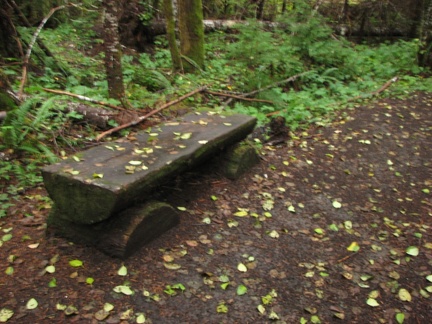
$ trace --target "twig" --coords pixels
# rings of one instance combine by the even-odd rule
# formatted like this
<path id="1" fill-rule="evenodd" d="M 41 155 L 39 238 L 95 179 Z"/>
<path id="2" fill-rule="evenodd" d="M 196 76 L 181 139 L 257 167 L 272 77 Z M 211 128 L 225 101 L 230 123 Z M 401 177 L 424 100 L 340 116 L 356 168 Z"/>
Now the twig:
<path id="1" fill-rule="evenodd" d="M 107 103 L 100 101 L 87 97 L 80 95 L 79 95 L 64 91 L 51 89 L 45 88 L 43 88 L 44 91 L 53 93 L 57 94 L 66 95 L 85 101 L 101 105 L 114 109 L 124 111 L 128 111 L 127 109 Z"/>
<path id="2" fill-rule="evenodd" d="M 279 85 L 294 81 L 300 77 L 310 73 L 314 71 L 305 71 L 307 72 L 300 73 L 296 75 L 290 77 L 284 80 L 276 82 L 267 86 L 263 88 L 261 88 L 245 94 L 242 96 L 248 97 L 256 94 L 263 91 L 279 86 Z"/>
<path id="3" fill-rule="evenodd" d="M 305 71 L 307 72 L 300 73 L 283 80 L 274 83 L 267 86 L 263 88 L 258 89 L 248 93 L 241 95 L 242 98 L 251 96 L 264 91 L 278 86 L 286 83 L 291 82 L 302 76 L 310 73 L 314 71 Z M 234 98 L 230 97 L 223 105 L 224 106 L 228 106 Z"/>
<path id="4" fill-rule="evenodd" d="M 23 67 L 22 78 L 19 91 L 19 98 L 21 99 L 23 95 L 23 91 L 27 78 L 27 68 L 33 47 L 43 27 L 51 16 L 57 11 L 62 9 L 66 7 L 65 5 L 54 8 L 52 8 L 48 14 L 42 21 L 35 32 L 28 46 L 27 52 L 25 57 L 24 58 Z"/>
<path id="5" fill-rule="evenodd" d="M 341 102 L 337 102 L 331 105 L 336 106 L 338 106 L 342 104 L 360 99 L 369 97 L 376 96 L 384 91 L 388 88 L 395 82 L 398 80 L 398 77 L 393 77 L 393 78 L 389 80 L 381 87 L 377 90 L 370 93 L 364 94 L 351 98 L 350 98 L 345 101 Z M 274 112 L 269 113 L 265 116 L 269 117 L 276 114 L 280 113 L 280 111 L 276 111 Z"/>
<path id="6" fill-rule="evenodd" d="M 350 254 L 338 260 L 337 259 L 337 263 L 340 263 L 345 261 L 353 256 L 359 254 L 357 253 L 354 253 Z"/>
<path id="7" fill-rule="evenodd" d="M 107 135 L 111 134 L 118 131 L 135 125 L 142 122 L 143 121 L 155 114 L 167 108 L 184 100 L 185 99 L 205 90 L 207 88 L 205 87 L 201 87 L 197 89 L 184 95 L 175 100 L 172 101 L 156 109 L 143 116 L 138 117 L 137 119 L 125 124 L 116 127 L 100 134 L 96 137 L 96 141 L 98 141 Z"/>
<path id="8" fill-rule="evenodd" d="M 260 102 L 273 104 L 273 102 L 269 100 L 260 99 L 246 98 L 241 95 L 235 95 L 221 92 L 217 92 L 209 90 L 205 90 L 206 93 L 218 96 L 222 96 L 237 99 L 247 101 Z"/>
<path id="9" fill-rule="evenodd" d="M 394 82 L 398 81 L 398 77 L 396 76 L 389 80 L 381 87 L 379 89 L 368 94 L 365 94 L 354 97 L 347 100 L 346 102 L 349 102 L 357 100 L 363 98 L 369 97 L 376 96 L 384 91 L 391 86 Z"/>

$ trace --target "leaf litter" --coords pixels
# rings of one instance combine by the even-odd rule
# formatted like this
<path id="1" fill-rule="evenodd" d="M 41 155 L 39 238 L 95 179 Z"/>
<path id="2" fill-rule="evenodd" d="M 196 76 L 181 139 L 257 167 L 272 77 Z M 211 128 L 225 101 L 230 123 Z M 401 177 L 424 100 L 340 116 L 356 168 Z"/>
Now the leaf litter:
<path id="1" fill-rule="evenodd" d="M 199 322 L 205 312 L 208 322 L 254 322 L 279 321 L 287 323 L 322 323 L 342 320 L 354 323 L 368 322 L 427 323 L 431 311 L 432 279 L 432 240 L 430 229 L 432 225 L 431 122 L 432 95 L 414 94 L 409 101 L 389 99 L 341 113 L 330 126 L 312 128 L 306 132 L 293 132 L 286 145 L 259 148 L 265 159 L 239 180 L 232 182 L 206 172 L 200 175 L 187 175 L 180 186 L 164 197 L 173 206 L 179 206 L 182 223 L 148 245 L 135 255 L 124 261 L 111 259 L 95 249 L 74 244 L 60 238 L 45 237 L 43 228 L 24 226 L 14 220 L 34 211 L 35 206 L 29 203 L 16 204 L 14 218 L 1 219 L 2 229 L 13 228 L 13 236 L 2 241 L 0 252 L 6 262 L 3 268 L 13 267 L 14 271 L 1 282 L 3 291 L 10 293 L 0 296 L 0 320 L 12 322 L 25 315 L 28 322 L 42 322 L 48 313 L 51 321 L 64 321 L 70 315 L 82 322 L 94 320 L 117 322 Z M 19 239 L 25 235 L 38 245 L 36 253 Z M 178 134 L 177 142 L 190 135 Z M 41 188 L 36 188 L 34 194 L 44 194 Z M 151 154 L 140 149 L 137 154 Z M 52 255 L 58 255 L 57 260 L 51 261 Z M 106 149 L 119 150 L 115 145 Z M 50 209 L 42 209 L 46 216 Z M 95 279 L 90 285 L 87 278 Z M 9 255 L 17 256 L 8 260 Z"/>

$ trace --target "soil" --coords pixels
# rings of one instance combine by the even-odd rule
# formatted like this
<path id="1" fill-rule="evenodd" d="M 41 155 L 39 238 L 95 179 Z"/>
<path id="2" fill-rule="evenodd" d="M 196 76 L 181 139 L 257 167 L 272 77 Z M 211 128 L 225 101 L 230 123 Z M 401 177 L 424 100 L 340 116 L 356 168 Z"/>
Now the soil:
<path id="1" fill-rule="evenodd" d="M 169 184 L 161 197 L 180 209 L 181 223 L 124 261 L 108 257 L 94 248 L 70 243 L 64 239 L 46 234 L 45 221 L 50 205 L 43 187 L 27 190 L 5 218 L 0 219 L 3 241 L 0 251 L 0 311 L 7 309 L 14 313 L 7 323 L 134 323 L 138 322 L 153 323 L 293 323 L 402 323 L 429 323 L 432 312 L 432 164 L 432 94 L 418 93 L 406 99 L 387 99 L 341 112 L 332 124 L 294 133 L 283 144 L 261 147 L 262 162 L 236 181 L 231 181 L 205 169 L 186 174 Z M 72 267 L 71 260 L 82 260 L 82 266 Z"/>

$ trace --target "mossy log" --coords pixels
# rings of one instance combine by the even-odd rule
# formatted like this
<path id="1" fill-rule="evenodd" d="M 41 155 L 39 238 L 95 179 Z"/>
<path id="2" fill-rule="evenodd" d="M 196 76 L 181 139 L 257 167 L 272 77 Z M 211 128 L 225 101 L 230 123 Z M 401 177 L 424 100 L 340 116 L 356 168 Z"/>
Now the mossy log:
<path id="1" fill-rule="evenodd" d="M 141 201 L 145 201 L 152 192 L 171 178 L 203 162 L 224 149 L 242 140 L 252 131 L 256 123 L 256 118 L 242 115 L 221 116 L 207 113 L 198 114 L 189 114 L 175 122 L 166 123 L 150 130 L 137 133 L 135 141 L 120 141 L 108 143 L 92 148 L 66 160 L 43 168 L 42 173 L 46 188 L 55 205 L 50 217 L 60 218 L 74 223 L 85 224 L 95 224 L 101 222 Z"/>

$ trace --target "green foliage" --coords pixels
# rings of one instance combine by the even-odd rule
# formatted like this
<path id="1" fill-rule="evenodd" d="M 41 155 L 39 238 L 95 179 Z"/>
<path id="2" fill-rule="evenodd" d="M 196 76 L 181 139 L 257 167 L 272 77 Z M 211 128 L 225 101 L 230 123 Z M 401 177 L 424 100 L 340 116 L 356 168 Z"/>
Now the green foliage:
<path id="1" fill-rule="evenodd" d="M 226 91 L 240 94 L 259 90 L 255 96 L 273 103 L 234 101 L 232 110 L 256 116 L 261 124 L 266 124 L 269 114 L 284 116 L 291 130 L 312 124 L 323 124 L 329 122 L 334 111 L 349 104 L 353 98 L 366 99 L 389 79 L 399 75 L 399 81 L 391 87 L 391 94 L 402 96 L 414 90 L 430 91 L 432 87 L 430 79 L 418 77 L 426 71 L 417 65 L 417 53 L 421 45 L 419 41 L 401 41 L 370 46 L 353 44 L 343 38 L 334 36 L 325 19 L 309 5 L 307 1 L 297 0 L 275 24 L 270 25 L 250 20 L 237 26 L 233 33 L 218 31 L 206 35 L 206 66 L 196 74 L 171 74 L 171 58 L 165 37 L 157 37 L 153 54 L 128 52 L 121 58 L 128 101 L 133 107 L 142 108 L 166 100 L 165 96 L 177 97 L 203 85 L 219 91 Z M 83 142 L 77 136 L 66 134 L 71 125 L 70 118 L 79 119 L 80 115 L 62 112 L 64 103 L 74 99 L 63 97 L 52 97 L 41 91 L 42 87 L 60 89 L 118 105 L 119 102 L 107 100 L 108 91 L 103 61 L 104 57 L 102 43 L 93 27 L 99 17 L 97 11 L 86 12 L 74 8 L 73 18 L 54 29 L 44 29 L 40 36 L 56 59 L 48 57 L 35 45 L 32 58 L 35 67 L 29 71 L 29 87 L 25 88 L 28 100 L 8 114 L 8 118 L 0 126 L 0 153 L 10 152 L 11 160 L 0 159 L 0 182 L 8 182 L 13 174 L 19 185 L 31 185 L 41 181 L 38 170 L 39 164 L 56 161 L 56 155 L 67 147 L 74 148 Z M 249 6 L 251 1 L 228 1 L 211 1 L 219 10 L 218 15 L 225 16 L 237 13 L 237 18 L 255 17 L 255 5 Z M 221 98 L 197 95 L 180 104 L 192 108 L 199 109 L 203 106 L 223 110 Z M 15 87 L 19 84 L 20 70 L 12 64 L 2 70 L 11 79 L 16 78 Z M 19 27 L 23 40 L 29 41 L 35 29 Z M 141 18 L 145 20 L 153 14 L 148 1 L 141 1 L 148 7 Z M 84 128 L 82 138 L 92 138 L 91 130 Z M 299 73 L 303 74 L 289 82 L 280 82 Z M 99 4 L 93 0 L 86 0 L 85 6 Z M 10 186 L 11 193 L 19 189 Z"/>
<path id="2" fill-rule="evenodd" d="M 323 18 L 304 1 L 295 1 L 294 9 L 287 12 L 273 29 L 266 29 L 263 24 L 251 21 L 244 25 L 238 26 L 238 33 L 234 37 L 230 36 L 227 54 L 217 53 L 220 58 L 211 61 L 211 66 L 217 68 L 218 72 L 225 73 L 228 65 L 231 72 L 232 87 L 244 93 L 274 84 L 273 88 L 259 93 L 260 98 L 272 101 L 273 105 L 239 104 L 234 107 L 235 111 L 256 115 L 260 121 L 264 122 L 268 113 L 282 115 L 292 129 L 311 123 L 323 123 L 334 110 L 346 106 L 346 101 L 355 98 L 368 98 L 370 93 L 378 89 L 389 79 L 399 75 L 404 75 L 400 84 L 395 87 L 399 92 L 407 86 L 416 84 L 416 89 L 427 89 L 425 82 L 415 83 L 418 78 L 410 77 L 423 71 L 417 64 L 416 56 L 419 46 L 418 42 L 401 41 L 392 43 L 385 43 L 375 46 L 355 45 L 342 38 L 335 38 Z M 296 74 L 307 71 L 307 73 L 290 84 L 281 84 L 276 88 L 278 82 Z M 218 48 L 213 45 L 212 50 Z"/>
<path id="3" fill-rule="evenodd" d="M 242 70 L 244 79 L 248 80 L 247 88 L 254 89 L 267 85 L 276 77 L 286 75 L 295 74 L 301 70 L 302 64 L 295 50 L 295 47 L 291 46 L 290 42 L 285 34 L 267 31 L 261 23 L 251 20 L 246 24 L 237 26 L 240 32 L 235 42 L 229 45 L 228 50 L 227 58 L 231 60 Z"/>

